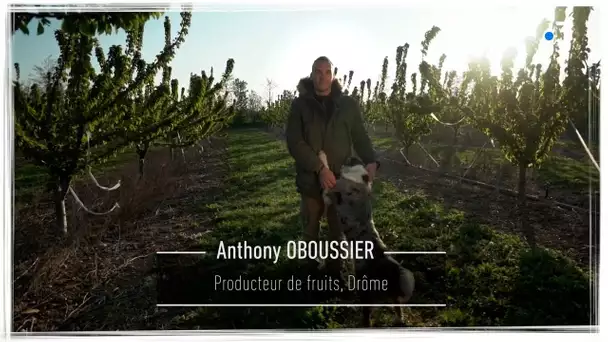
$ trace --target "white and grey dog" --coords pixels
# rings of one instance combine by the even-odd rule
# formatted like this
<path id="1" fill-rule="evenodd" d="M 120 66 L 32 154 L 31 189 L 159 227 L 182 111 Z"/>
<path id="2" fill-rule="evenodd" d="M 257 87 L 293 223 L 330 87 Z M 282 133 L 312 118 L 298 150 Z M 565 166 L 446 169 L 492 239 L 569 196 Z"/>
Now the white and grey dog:
<path id="1" fill-rule="evenodd" d="M 327 205 L 334 205 L 342 231 L 347 241 L 371 241 L 373 245 L 373 259 L 355 260 L 355 268 L 356 278 L 361 279 L 364 275 L 369 279 L 385 279 L 388 283 L 388 289 L 384 291 L 364 291 L 360 293 L 361 301 L 369 304 L 387 301 L 396 304 L 404 304 L 410 300 L 414 290 L 414 276 L 411 271 L 403 267 L 389 255 L 385 254 L 387 249 L 375 227 L 372 217 L 372 182 L 367 171 L 362 164 L 342 165 L 340 173 L 337 177 L 336 184 L 332 189 L 323 189 L 323 199 Z M 371 326 L 371 311 L 369 307 L 363 307 L 363 326 Z M 397 324 L 404 324 L 402 307 L 395 307 L 395 318 Z M 328 168 L 327 157 L 324 152 L 320 152 L 319 157 Z"/>
<path id="2" fill-rule="evenodd" d="M 372 182 L 369 178 L 368 172 L 362 164 L 357 164 L 355 165 L 343 165 L 341 168 L 340 173 L 338 177 L 351 181 L 355 183 L 365 184 L 370 192 L 372 188 Z M 327 157 L 324 151 L 320 151 L 318 156 L 326 168 L 329 169 Z M 331 200 L 328 194 L 328 189 L 323 189 L 323 199 L 326 205 L 331 205 Z"/>

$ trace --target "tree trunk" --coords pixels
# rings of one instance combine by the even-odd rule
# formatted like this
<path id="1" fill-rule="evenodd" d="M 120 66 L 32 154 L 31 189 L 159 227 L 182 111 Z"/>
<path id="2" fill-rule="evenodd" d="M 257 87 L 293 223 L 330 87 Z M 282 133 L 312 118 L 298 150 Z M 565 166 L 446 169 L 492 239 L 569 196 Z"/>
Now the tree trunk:
<path id="1" fill-rule="evenodd" d="M 452 144 L 445 149 L 444 160 L 441 160 L 441 166 L 440 171 L 444 173 L 451 173 L 455 159 L 456 152 L 456 148 L 458 141 L 458 130 L 454 129 L 453 135 Z"/>
<path id="2" fill-rule="evenodd" d="M 402 154 L 402 155 L 408 164 L 413 165 L 410 160 L 409 158 L 410 146 L 412 145 L 407 145 L 403 143 L 402 142 L 403 149 L 401 150 Z"/>
<path id="3" fill-rule="evenodd" d="M 454 128 L 452 148 L 453 146 L 454 150 L 455 152 L 456 150 L 456 146 L 458 145 L 459 129 L 460 128 Z"/>
<path id="4" fill-rule="evenodd" d="M 526 175 L 527 167 L 525 163 L 520 162 L 519 167 L 518 194 L 518 206 L 520 219 L 521 229 L 522 232 L 525 236 L 527 241 L 531 248 L 536 248 L 536 238 L 533 225 L 532 227 L 529 222 L 528 212 L 526 206 L 527 202 L 526 193 Z"/>
<path id="5" fill-rule="evenodd" d="M 145 159 L 146 154 L 147 156 L 148 148 L 149 148 L 148 144 L 145 144 L 141 150 L 138 146 L 137 150 L 138 158 L 138 163 L 139 179 L 141 179 L 144 177 Z"/>
<path id="6" fill-rule="evenodd" d="M 143 157 L 139 157 L 138 162 L 139 179 L 143 179 L 144 175 L 145 164 L 145 160 Z"/>
<path id="7" fill-rule="evenodd" d="M 54 186 L 53 200 L 54 200 L 56 219 L 56 223 L 59 233 L 67 237 L 68 232 L 67 221 L 66 208 L 65 201 L 70 181 L 70 177 L 64 176 L 60 176 L 57 182 Z"/>

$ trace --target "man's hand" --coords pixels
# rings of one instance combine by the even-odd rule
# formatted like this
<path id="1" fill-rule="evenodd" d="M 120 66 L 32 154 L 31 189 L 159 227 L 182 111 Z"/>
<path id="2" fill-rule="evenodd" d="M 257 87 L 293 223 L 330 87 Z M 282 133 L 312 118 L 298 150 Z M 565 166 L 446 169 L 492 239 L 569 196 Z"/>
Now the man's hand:
<path id="1" fill-rule="evenodd" d="M 370 182 L 372 182 L 374 180 L 377 168 L 377 165 L 374 161 L 373 163 L 367 164 L 367 166 L 365 168 L 367 171 L 369 175 Z"/>
<path id="2" fill-rule="evenodd" d="M 319 180 L 321 185 L 323 189 L 329 189 L 333 188 L 336 184 L 336 180 L 335 176 L 331 170 L 326 167 L 323 167 L 319 174 Z"/>

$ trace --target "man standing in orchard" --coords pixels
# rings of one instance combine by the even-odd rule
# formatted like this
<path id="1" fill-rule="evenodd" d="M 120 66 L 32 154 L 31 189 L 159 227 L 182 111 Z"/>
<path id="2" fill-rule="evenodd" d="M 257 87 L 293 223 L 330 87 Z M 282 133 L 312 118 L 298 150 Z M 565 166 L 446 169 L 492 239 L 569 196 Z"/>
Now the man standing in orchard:
<path id="1" fill-rule="evenodd" d="M 334 78 L 332 62 L 323 55 L 313 62 L 311 76 L 300 80 L 298 87 L 299 96 L 292 102 L 286 129 L 286 138 L 289 152 L 295 160 L 296 168 L 296 187 L 301 196 L 301 213 L 304 224 L 304 241 L 319 240 L 320 221 L 325 211 L 325 205 L 321 195 L 323 190 L 335 187 L 336 177 L 342 165 L 346 164 L 353 155 L 353 150 L 364 163 L 372 181 L 379 165 L 371 141 L 364 126 L 361 110 L 357 101 L 351 97 L 343 94 L 339 80 Z M 334 207 L 330 205 L 326 212 L 330 240 L 340 240 L 342 236 Z M 327 260 L 328 271 L 339 277 L 342 262 Z M 318 156 L 319 151 L 324 151 L 327 156 L 329 168 L 325 167 Z"/>

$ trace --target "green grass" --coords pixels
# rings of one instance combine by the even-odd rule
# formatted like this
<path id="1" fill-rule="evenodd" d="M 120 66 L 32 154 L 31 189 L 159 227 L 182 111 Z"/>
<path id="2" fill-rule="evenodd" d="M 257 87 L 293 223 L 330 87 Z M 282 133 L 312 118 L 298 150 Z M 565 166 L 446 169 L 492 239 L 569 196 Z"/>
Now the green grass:
<path id="1" fill-rule="evenodd" d="M 586 190 L 591 182 L 594 187 L 598 187 L 599 183 L 599 172 L 594 168 L 590 162 L 577 160 L 567 157 L 551 154 L 544 161 L 538 170 L 539 180 L 541 182 L 546 183 L 552 187 L 575 190 Z M 483 152 L 486 156 L 485 163 L 489 164 L 494 168 L 498 168 L 501 163 L 504 163 L 505 159 L 500 151 L 496 149 L 488 149 Z M 470 149 L 458 152 L 458 156 L 463 163 L 470 164 L 473 160 L 477 151 L 476 149 Z"/>
<path id="2" fill-rule="evenodd" d="M 553 155 L 546 160 L 544 164 L 539 170 L 541 178 L 552 185 L 567 189 L 587 189 L 590 183 L 596 190 L 599 186 L 599 172 L 590 162 L 586 163 L 569 158 Z"/>
<path id="3" fill-rule="evenodd" d="M 31 197 L 33 193 L 44 187 L 48 179 L 48 175 L 46 169 L 42 167 L 29 163 L 23 163 L 20 165 L 16 165 L 14 177 L 16 193 L 18 199 Z"/>
<path id="4" fill-rule="evenodd" d="M 374 146 L 375 148 L 385 150 L 392 149 L 396 148 L 397 145 L 396 140 L 390 137 L 378 137 L 373 140 Z"/>
<path id="5" fill-rule="evenodd" d="M 561 140 L 556 143 L 556 146 L 568 148 L 574 150 L 581 150 L 581 145 L 580 140 L 579 142 L 578 139 L 574 141 L 572 140 Z M 593 143 L 588 141 L 585 141 L 585 143 L 589 149 L 593 151 L 597 151 L 599 150 L 599 146 L 597 143 Z"/>
<path id="6" fill-rule="evenodd" d="M 416 292 L 411 303 L 446 303 L 448 308 L 409 308 L 406 313 L 410 324 L 419 326 L 506 325 L 532 325 L 589 324 L 589 308 L 588 275 L 570 260 L 554 251 L 542 249 L 531 252 L 517 236 L 499 233 L 488 227 L 482 227 L 465 221 L 462 212 L 445 210 L 443 206 L 421 193 L 405 195 L 391 184 L 380 181 L 374 184 L 376 225 L 391 250 L 444 250 L 448 255 L 411 255 L 398 259 L 415 274 L 417 281 Z M 301 236 L 301 223 L 298 215 L 299 197 L 295 190 L 293 161 L 287 153 L 284 143 L 273 139 L 264 132 L 252 130 L 235 130 L 228 134 L 230 173 L 226 181 L 224 197 L 217 204 L 199 203 L 199 209 L 214 214 L 216 227 L 200 241 L 202 250 L 215 251 L 220 241 L 231 243 L 246 240 L 249 244 L 282 245 Z M 174 323 L 179 328 L 217 329 L 222 328 L 289 328 L 312 329 L 357 327 L 360 317 L 358 308 L 316 308 L 203 308 L 175 317 Z M 189 271 L 177 292 L 217 303 L 250 303 L 254 295 L 258 302 L 279 303 L 301 303 L 306 295 L 302 292 L 227 292 L 213 291 L 209 284 L 209 273 L 221 273 L 224 278 L 242 276 L 281 279 L 306 276 L 299 262 L 281 257 L 276 265 L 269 261 L 220 261 L 203 258 Z M 389 309 L 381 309 L 375 317 L 374 326 L 387 326 L 391 318 Z M 206 281 L 199 273 L 211 268 L 216 270 L 205 273 Z"/>
<path id="7" fill-rule="evenodd" d="M 582 160 L 578 160 L 554 154 L 552 154 L 543 162 L 538 171 L 539 181 L 547 184 L 553 188 L 557 188 L 580 191 L 586 191 L 591 183 L 596 189 L 599 185 L 599 173 L 588 159 Z M 501 164 L 506 161 L 501 151 L 497 149 L 485 148 L 482 154 L 477 160 L 476 164 L 485 163 L 487 167 L 497 171 Z M 465 150 L 458 150 L 457 156 L 462 165 L 470 165 L 473 161 L 480 148 L 471 147 Z M 387 137 L 377 137 L 372 139 L 375 147 L 381 149 L 397 149 L 393 138 Z M 448 146 L 439 144 L 425 144 L 425 149 L 436 159 L 440 161 L 441 157 Z M 422 160 L 428 157 L 414 145 L 410 150 L 411 160 Z M 515 173 L 513 177 L 518 178 Z M 568 143 L 562 143 L 564 146 Z"/>

